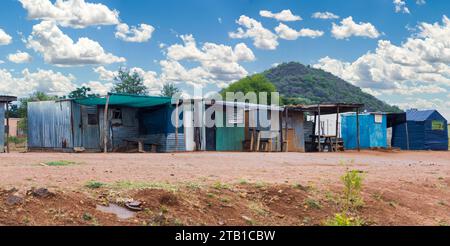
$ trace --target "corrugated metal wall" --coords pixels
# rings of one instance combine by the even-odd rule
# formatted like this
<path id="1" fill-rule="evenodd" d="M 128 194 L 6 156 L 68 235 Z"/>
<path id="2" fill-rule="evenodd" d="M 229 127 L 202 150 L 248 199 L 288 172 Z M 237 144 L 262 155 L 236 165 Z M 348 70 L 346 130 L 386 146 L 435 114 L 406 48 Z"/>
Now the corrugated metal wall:
<path id="1" fill-rule="evenodd" d="M 2 153 L 6 150 L 4 148 L 5 142 L 5 124 L 4 126 L 5 118 L 5 103 L 0 103 L 0 153 Z"/>
<path id="2" fill-rule="evenodd" d="M 72 103 L 72 109 L 73 127 L 73 131 L 74 147 L 83 147 L 82 125 L 81 111 L 81 107 L 80 105 L 76 103 Z"/>
<path id="3" fill-rule="evenodd" d="M 442 116 L 435 112 L 425 121 L 408 121 L 407 123 L 403 124 L 398 125 L 393 128 L 392 146 L 406 150 L 408 149 L 407 141 L 409 138 L 409 150 L 448 150 L 448 129 L 446 129 L 447 121 Z M 444 123 L 445 129 L 441 130 L 432 130 L 432 121 L 437 120 L 446 122 Z M 407 124 L 408 136 L 406 132 L 406 124 Z"/>
<path id="4" fill-rule="evenodd" d="M 222 127 L 216 127 L 216 151 L 243 151 L 243 142 L 245 139 L 245 124 L 237 125 L 233 127 L 226 127 L 226 117 L 227 113 L 217 108 L 215 112 L 215 118 L 217 126 L 224 126 Z"/>
<path id="5" fill-rule="evenodd" d="M 29 148 L 49 148 L 60 149 L 73 148 L 73 142 L 71 118 L 71 101 L 60 101 L 56 102 L 52 101 L 46 102 L 32 102 L 28 103 L 28 144 Z"/>
<path id="6" fill-rule="evenodd" d="M 360 114 L 359 117 L 359 121 L 360 129 L 359 133 L 360 137 L 360 148 L 364 149 L 371 148 L 387 148 L 387 124 L 386 115 L 381 115 L 381 119 L 382 119 L 380 123 L 375 122 L 375 114 Z M 341 131 L 345 149 L 357 149 L 356 114 L 343 114 L 341 117 Z"/>

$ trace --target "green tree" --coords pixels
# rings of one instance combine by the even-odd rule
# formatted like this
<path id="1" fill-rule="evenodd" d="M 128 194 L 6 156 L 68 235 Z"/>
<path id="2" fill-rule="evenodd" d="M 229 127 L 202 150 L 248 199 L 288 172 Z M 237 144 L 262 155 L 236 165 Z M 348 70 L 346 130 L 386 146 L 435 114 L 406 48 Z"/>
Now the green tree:
<path id="1" fill-rule="evenodd" d="M 161 91 L 160 95 L 164 97 L 172 97 L 178 93 L 182 92 L 181 91 L 179 88 L 178 89 L 174 83 L 165 83 Z"/>
<path id="2" fill-rule="evenodd" d="M 122 68 L 118 70 L 118 74 L 114 79 L 116 83 L 112 91 L 114 93 L 128 94 L 137 95 L 147 95 L 147 88 L 144 84 L 144 80 L 136 71 L 132 72 L 126 69 Z"/>
<path id="3" fill-rule="evenodd" d="M 9 108 L 8 115 L 11 118 L 20 118 L 19 111 L 18 113 L 19 108 L 17 104 L 11 104 Z"/>
<path id="4" fill-rule="evenodd" d="M 92 91 L 90 87 L 82 86 L 73 91 L 69 93 L 68 98 L 73 99 L 78 99 L 90 97 L 98 96 L 98 94 L 88 93 Z"/>
<path id="5" fill-rule="evenodd" d="M 21 98 L 19 101 L 19 105 L 17 111 L 18 116 L 24 120 L 19 121 L 19 123 L 18 127 L 25 132 L 27 132 L 27 107 L 29 102 L 46 101 L 58 100 L 59 98 L 56 96 L 49 95 L 44 92 L 35 92 L 29 97 L 25 98 Z"/>
<path id="6" fill-rule="evenodd" d="M 276 92 L 276 88 L 264 75 L 260 74 L 255 74 L 257 75 L 250 76 L 242 79 L 232 84 L 221 92 L 222 97 L 226 99 L 226 92 L 234 92 L 232 93 L 240 92 L 246 94 L 250 92 L 255 92 L 259 96 L 259 93 L 264 92 L 268 93 L 269 98 L 268 99 L 268 103 L 270 103 L 270 95 L 272 92 Z M 261 98 L 258 97 L 258 103 Z"/>

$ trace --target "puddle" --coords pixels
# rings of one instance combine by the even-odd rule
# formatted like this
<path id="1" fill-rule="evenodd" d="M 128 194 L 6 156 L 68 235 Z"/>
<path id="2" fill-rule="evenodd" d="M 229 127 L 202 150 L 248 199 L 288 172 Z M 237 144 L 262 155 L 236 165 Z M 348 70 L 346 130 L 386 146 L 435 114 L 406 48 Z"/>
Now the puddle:
<path id="1" fill-rule="evenodd" d="M 110 213 L 114 214 L 120 219 L 129 219 L 135 216 L 136 213 L 129 210 L 116 204 L 110 203 L 109 206 L 107 206 L 97 205 L 96 209 L 102 212 L 106 213 Z"/>

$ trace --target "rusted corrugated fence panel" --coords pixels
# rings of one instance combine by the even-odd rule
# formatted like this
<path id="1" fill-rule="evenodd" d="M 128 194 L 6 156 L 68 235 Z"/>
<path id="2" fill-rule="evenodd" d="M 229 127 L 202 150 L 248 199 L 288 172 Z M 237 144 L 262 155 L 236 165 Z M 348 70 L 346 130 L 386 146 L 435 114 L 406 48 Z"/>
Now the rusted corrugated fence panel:
<path id="1" fill-rule="evenodd" d="M 57 102 L 51 101 L 47 102 L 32 102 L 28 103 L 28 146 L 31 148 L 54 148 L 58 149 L 73 148 L 73 142 L 71 118 L 71 101 L 61 101 Z"/>

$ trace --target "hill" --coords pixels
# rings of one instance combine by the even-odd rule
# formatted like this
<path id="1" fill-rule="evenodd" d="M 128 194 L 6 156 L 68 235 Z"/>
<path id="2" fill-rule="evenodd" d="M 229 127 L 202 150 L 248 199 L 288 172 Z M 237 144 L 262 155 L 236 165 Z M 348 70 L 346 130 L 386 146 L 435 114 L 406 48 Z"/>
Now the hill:
<path id="1" fill-rule="evenodd" d="M 292 62 L 279 65 L 262 73 L 271 83 L 273 83 L 284 99 L 287 104 L 305 104 L 328 103 L 334 103 L 338 102 L 345 103 L 363 103 L 368 111 L 399 112 L 399 108 L 388 104 L 367 93 L 363 92 L 360 88 L 349 83 L 331 74 L 320 69 L 316 69 L 309 66 L 305 66 L 296 62 Z"/>

